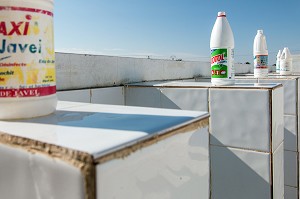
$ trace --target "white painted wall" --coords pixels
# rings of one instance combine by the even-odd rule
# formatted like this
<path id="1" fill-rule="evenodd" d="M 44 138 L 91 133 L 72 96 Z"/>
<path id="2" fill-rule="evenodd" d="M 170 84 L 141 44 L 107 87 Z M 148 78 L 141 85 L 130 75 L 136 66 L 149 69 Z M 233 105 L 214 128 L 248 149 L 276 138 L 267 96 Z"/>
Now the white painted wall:
<path id="1" fill-rule="evenodd" d="M 56 53 L 56 63 L 57 85 L 57 90 L 66 90 L 75 89 L 92 88 L 112 86 L 117 86 L 129 83 L 145 81 L 162 80 L 172 80 L 192 78 L 198 76 L 210 77 L 210 62 L 190 61 L 175 61 L 169 60 L 147 59 L 111 56 L 78 54 Z M 235 67 L 236 73 L 249 73 L 252 68 L 253 68 L 251 64 L 236 64 Z"/>
<path id="2" fill-rule="evenodd" d="M 291 56 L 293 57 L 293 71 L 296 72 L 300 72 L 300 55 L 295 55 Z"/>

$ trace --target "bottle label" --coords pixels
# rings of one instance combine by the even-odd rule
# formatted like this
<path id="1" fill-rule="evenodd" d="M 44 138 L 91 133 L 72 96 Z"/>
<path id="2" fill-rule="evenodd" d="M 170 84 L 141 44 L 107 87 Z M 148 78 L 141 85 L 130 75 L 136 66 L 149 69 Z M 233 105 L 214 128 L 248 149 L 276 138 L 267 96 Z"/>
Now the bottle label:
<path id="1" fill-rule="evenodd" d="M 228 78 L 228 56 L 227 49 L 221 48 L 223 49 L 211 49 L 211 77 L 214 78 Z"/>
<path id="2" fill-rule="evenodd" d="M 53 15 L 50 11 L 32 8 L 8 6 L 0 6 L 1 15 L 0 24 L 0 98 L 9 97 L 34 97 L 51 95 L 56 93 L 55 58 L 53 35 Z"/>
<path id="3" fill-rule="evenodd" d="M 287 72 L 291 71 L 292 67 L 292 62 L 290 61 L 283 60 L 285 61 L 281 61 L 280 66 L 280 71 L 284 71 Z"/>
<path id="4" fill-rule="evenodd" d="M 254 69 L 268 69 L 268 55 L 257 55 L 255 56 L 254 57 Z"/>

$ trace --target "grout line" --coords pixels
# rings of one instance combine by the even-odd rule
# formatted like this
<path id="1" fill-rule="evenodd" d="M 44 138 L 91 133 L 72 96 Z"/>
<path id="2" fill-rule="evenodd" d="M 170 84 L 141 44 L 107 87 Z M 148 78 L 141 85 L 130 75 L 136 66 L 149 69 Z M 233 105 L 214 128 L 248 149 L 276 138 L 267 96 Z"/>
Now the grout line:
<path id="1" fill-rule="evenodd" d="M 269 131 L 270 137 L 270 184 L 271 194 L 271 198 L 274 198 L 274 182 L 273 182 L 275 177 L 274 176 L 274 157 L 273 146 L 273 134 L 272 136 L 273 131 L 272 126 L 273 126 L 272 122 L 273 118 L 273 98 L 274 90 L 273 93 L 270 89 L 269 94 L 269 107 L 270 129 L 270 133 Z"/>
<path id="2" fill-rule="evenodd" d="M 240 150 L 245 150 L 255 152 L 263 153 L 267 154 L 271 154 L 272 153 L 271 151 L 269 152 L 255 149 L 243 148 L 231 146 L 219 145 L 214 144 L 210 144 L 210 146 L 222 147 L 223 148 L 228 148 Z"/>

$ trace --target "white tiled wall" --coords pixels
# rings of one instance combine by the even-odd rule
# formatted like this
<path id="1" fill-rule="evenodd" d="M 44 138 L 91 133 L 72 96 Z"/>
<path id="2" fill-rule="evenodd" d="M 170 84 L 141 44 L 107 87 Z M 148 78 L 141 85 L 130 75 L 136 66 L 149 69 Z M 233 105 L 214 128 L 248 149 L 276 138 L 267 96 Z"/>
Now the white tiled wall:
<path id="1" fill-rule="evenodd" d="M 91 103 L 102 104 L 122 105 L 125 105 L 124 100 L 124 88 L 122 87 L 107 87 L 109 88 L 105 88 L 91 89 Z"/>
<path id="2" fill-rule="evenodd" d="M 271 194 L 270 177 L 270 153 L 256 152 L 247 150 L 237 149 L 227 147 L 211 146 L 210 148 L 211 170 L 211 189 L 212 197 L 210 198 L 217 199 L 225 198 L 228 199 L 236 199 L 240 198 L 247 199 L 264 199 L 271 198 Z"/>
<path id="3" fill-rule="evenodd" d="M 118 159 L 96 166 L 97 180 L 97 190 L 102 190 L 97 192 L 97 198 L 109 198 L 140 199 L 144 198 L 161 199 L 167 198 L 174 199 L 209 199 L 209 172 L 208 149 L 208 128 L 204 128 L 200 130 L 188 132 L 171 137 L 137 151 L 126 157 Z"/>
<path id="4" fill-rule="evenodd" d="M 272 152 L 274 152 L 273 157 L 273 164 L 269 166 L 273 167 L 273 184 L 274 198 L 282 199 L 284 191 L 283 188 L 284 184 L 283 171 L 283 126 L 283 88 L 277 89 L 270 96 L 268 90 L 255 91 L 238 89 L 234 90 L 217 89 L 211 88 L 209 96 L 210 96 L 211 130 L 211 159 L 220 158 L 221 157 L 214 157 L 214 148 L 217 146 L 225 146 L 218 149 L 221 150 L 238 151 L 238 158 L 248 166 L 252 164 L 256 168 L 254 169 L 250 166 L 252 172 L 259 173 L 269 172 L 270 176 L 272 171 L 262 171 L 259 166 L 269 167 L 267 161 L 271 161 Z M 230 190 L 234 188 L 240 191 L 230 191 L 222 188 L 226 182 L 222 182 L 219 178 L 223 178 L 227 179 L 225 175 L 229 175 L 230 171 L 222 170 L 226 160 L 218 160 L 222 162 L 211 162 L 212 168 L 212 190 L 213 198 L 238 198 L 242 196 L 238 194 L 245 193 L 242 198 L 271 198 L 262 192 L 257 191 L 259 188 L 255 187 L 256 191 L 253 190 L 245 185 L 244 183 L 257 181 L 253 184 L 259 185 L 262 189 L 265 185 L 264 191 L 267 190 L 268 180 L 264 181 L 261 179 L 252 179 L 254 175 L 251 177 L 244 176 L 247 182 L 241 182 L 245 179 L 239 177 L 240 174 L 239 167 L 234 164 L 229 166 L 232 170 L 232 180 L 237 184 L 227 184 Z M 265 152 L 268 158 L 265 163 L 257 157 L 253 157 L 253 160 L 242 159 L 250 154 L 259 154 L 258 151 Z M 230 149 L 227 146 L 235 147 L 241 149 L 251 149 L 249 150 Z M 218 169 L 226 174 L 221 174 L 214 172 Z M 256 161 L 257 165 L 249 162 Z M 271 151 L 271 137 L 273 138 Z M 270 128 L 270 123 L 272 123 L 272 131 Z M 259 195 L 253 195 L 252 191 Z M 235 175 L 238 175 L 238 181 Z"/>
<path id="5" fill-rule="evenodd" d="M 293 187 L 287 186 L 286 185 L 284 191 L 286 192 L 284 193 L 285 197 L 283 198 L 288 199 L 298 199 L 298 189 Z"/>
<path id="6" fill-rule="evenodd" d="M 285 150 L 293 151 L 296 152 L 298 151 L 297 146 L 297 116 L 291 115 L 285 115 L 284 118 L 284 122 L 285 126 L 284 130 L 284 134 Z"/>
<path id="7" fill-rule="evenodd" d="M 283 199 L 284 197 L 284 157 L 284 144 L 283 141 L 275 151 L 273 155 L 273 198 L 276 199 Z"/>
<path id="8" fill-rule="evenodd" d="M 61 91 L 57 92 L 57 94 L 58 100 L 62 101 L 66 101 L 79 102 L 89 103 L 91 102 L 90 97 L 90 89 L 84 89 L 82 90 L 77 90 Z"/>
<path id="9" fill-rule="evenodd" d="M 298 168 L 299 162 L 297 154 L 299 149 L 298 144 L 299 143 L 298 139 L 300 139 L 298 135 L 299 125 L 299 92 L 298 93 L 299 85 L 299 77 L 295 76 L 277 77 L 271 75 L 266 79 L 260 79 L 259 82 L 262 83 L 268 83 L 272 82 L 281 83 L 284 87 L 284 147 L 285 151 L 284 155 L 285 173 L 285 183 L 288 187 L 293 186 L 297 188 L 298 186 L 297 180 L 298 176 Z M 243 83 L 255 82 L 258 80 L 250 76 L 246 77 L 241 76 L 236 78 L 236 81 Z M 293 191 L 288 191 L 288 193 L 285 197 L 289 199 L 288 195 L 292 195 Z"/>
<path id="10" fill-rule="evenodd" d="M 282 84 L 285 89 L 284 90 L 284 114 L 287 115 L 296 115 L 297 111 L 296 106 L 297 106 L 296 102 L 297 98 L 297 92 L 296 88 L 297 84 L 297 79 L 295 78 L 284 78 L 286 79 L 280 78 L 275 78 L 270 77 L 270 79 L 260 79 L 259 82 L 262 83 L 278 83 Z M 236 78 L 236 82 L 239 83 L 253 83 L 257 82 L 257 79 L 250 77 L 241 76 Z"/>
<path id="11" fill-rule="evenodd" d="M 84 184 L 80 169 L 76 168 L 61 160 L 52 158 L 48 156 L 37 153 L 31 153 L 26 150 L 10 147 L 0 144 L 0 179 L 1 185 L 0 187 L 1 199 L 19 199 L 23 198 L 27 199 L 48 198 L 65 198 L 80 199 L 84 198 Z"/>
<path id="12" fill-rule="evenodd" d="M 283 87 L 272 89 L 212 88 L 214 87 L 207 87 L 207 84 L 199 83 L 199 87 L 188 87 L 189 84 L 181 84 L 185 86 L 180 87 L 180 83 L 171 82 L 170 84 L 165 83 L 161 84 L 141 83 L 140 86 L 134 85 L 126 87 L 126 105 L 162 107 L 194 110 L 199 109 L 209 110 L 211 116 L 210 120 L 211 166 L 211 188 L 212 198 L 228 198 L 232 199 L 239 198 L 271 198 L 270 190 L 274 191 L 272 195 L 277 194 L 275 198 L 282 199 L 284 191 L 283 152 Z M 269 179 L 273 179 L 272 183 Z M 199 90 L 198 93 L 194 90 Z"/>
<path id="13" fill-rule="evenodd" d="M 146 89 L 143 87 L 135 87 L 135 89 L 128 89 L 126 86 L 125 88 L 125 105 L 134 106 L 152 107 L 156 107 L 157 108 L 161 107 L 160 94 L 161 96 L 160 88 L 151 87 L 147 87 Z"/>
<path id="14" fill-rule="evenodd" d="M 123 105 L 125 104 L 124 97 L 124 87 L 106 87 L 108 88 L 88 89 L 77 90 L 61 91 L 57 92 L 58 100 L 65 101 L 82 102 L 89 103 L 104 104 L 119 105 Z"/>
<path id="15" fill-rule="evenodd" d="M 122 99 L 124 99 L 123 104 L 128 105 L 150 107 L 157 107 L 177 109 L 208 111 L 211 113 L 211 148 L 217 148 L 220 153 L 225 153 L 228 151 L 238 157 L 247 158 L 243 164 L 248 164 L 247 156 L 252 157 L 250 154 L 260 154 L 250 167 L 241 167 L 244 169 L 249 168 L 249 174 L 253 173 L 253 177 L 242 183 L 248 183 L 257 180 L 261 185 L 260 189 L 264 189 L 263 183 L 269 185 L 270 181 L 256 177 L 263 173 L 264 175 L 271 176 L 270 170 L 263 171 L 259 168 L 266 167 L 262 169 L 270 168 L 270 158 L 273 152 L 277 151 L 273 156 L 277 166 L 274 170 L 274 185 L 281 188 L 275 188 L 276 194 L 280 196 L 283 194 L 283 172 L 279 175 L 275 174 L 282 168 L 280 162 L 283 162 L 281 149 L 283 148 L 282 142 L 283 138 L 283 104 L 279 104 L 283 102 L 283 88 L 278 89 L 270 95 L 271 90 L 264 89 L 250 90 L 237 89 L 233 90 L 214 88 L 193 88 L 169 87 L 165 86 L 159 87 L 155 87 L 150 83 L 145 83 L 146 87 L 133 86 L 125 87 L 123 91 L 122 87 L 102 89 L 92 89 L 90 97 L 93 103 L 113 103 L 122 104 Z M 285 117 L 287 129 L 294 133 L 293 127 L 296 117 L 291 115 Z M 218 183 L 212 181 L 212 185 L 216 183 L 214 189 L 218 195 L 226 191 L 226 188 L 221 188 Z M 265 197 L 265 189 L 257 192 L 249 188 L 246 192 L 251 192 L 250 197 L 256 194 Z M 212 179 L 219 178 L 218 173 L 214 170 L 211 175 Z M 226 179 L 226 181 L 238 181 L 233 177 L 232 179 Z M 273 145 L 271 152 L 270 142 L 271 136 Z M 262 161 L 257 161 L 263 156 L 267 158 Z M 233 196 L 239 192 L 237 187 L 236 192 L 232 192 Z M 217 165 L 212 165 L 212 167 L 217 167 Z M 238 174 L 234 177 L 240 177 Z M 269 110 L 270 106 L 273 111 Z M 212 164 L 216 163 L 215 159 Z"/>
<path id="16" fill-rule="evenodd" d="M 298 165 L 298 160 L 297 162 L 298 155 L 297 157 L 297 152 L 284 150 L 285 170 L 285 185 L 295 187 L 296 189 L 297 185 L 298 170 L 297 172 Z"/>
<path id="17" fill-rule="evenodd" d="M 192 88 L 162 88 L 161 91 L 161 107 L 177 109 L 190 110 L 196 110 L 207 111 L 208 113 L 208 88 L 196 88 L 198 89 Z"/>
<path id="18" fill-rule="evenodd" d="M 159 108 L 161 107 L 173 109 L 194 110 L 204 111 L 208 111 L 208 88 L 201 88 L 197 89 L 193 88 L 167 88 L 145 87 L 135 87 L 134 89 L 126 88 L 125 93 L 126 91 L 125 98 L 125 104 L 131 106 L 135 106 L 154 107 Z"/>
<path id="19" fill-rule="evenodd" d="M 269 152 L 270 150 L 270 132 L 271 110 L 269 110 L 269 94 L 268 90 L 251 90 L 235 89 L 228 90 L 216 88 L 210 88 L 210 103 L 211 125 L 211 144 L 216 145 L 221 145 L 255 150 Z"/>
<path id="20" fill-rule="evenodd" d="M 205 112 L 188 111 L 104 105 L 59 101 L 57 112 L 48 116 L 16 121 L 0 121 L 0 199 L 70 199 L 123 198 L 127 199 L 154 198 L 165 198 L 180 199 L 185 198 L 196 199 L 200 198 L 209 199 L 209 139 L 208 122 L 209 114 Z"/>
<path id="21" fill-rule="evenodd" d="M 272 148 L 273 152 L 275 151 L 284 140 L 284 108 L 283 104 L 284 98 L 284 89 L 282 86 L 281 88 L 274 90 L 273 89 L 272 95 L 269 96 L 272 97 L 272 104 L 271 102 L 272 110 Z M 284 148 L 284 144 L 282 147 Z"/>

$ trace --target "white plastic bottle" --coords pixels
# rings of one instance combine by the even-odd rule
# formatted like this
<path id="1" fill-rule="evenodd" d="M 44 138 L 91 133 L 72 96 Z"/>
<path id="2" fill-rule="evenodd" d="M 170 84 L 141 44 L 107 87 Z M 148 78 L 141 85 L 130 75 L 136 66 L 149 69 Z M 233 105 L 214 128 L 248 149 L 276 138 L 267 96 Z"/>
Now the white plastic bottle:
<path id="1" fill-rule="evenodd" d="M 263 35 L 263 30 L 257 30 L 257 33 L 255 37 L 253 46 L 254 64 L 254 77 L 259 78 L 268 76 L 268 51 L 267 47 L 266 38 L 264 34 Z"/>
<path id="2" fill-rule="evenodd" d="M 277 55 L 276 58 L 276 73 L 280 73 L 280 64 L 281 50 L 279 50 Z"/>
<path id="3" fill-rule="evenodd" d="M 218 12 L 218 15 L 211 33 L 210 41 L 211 59 L 211 81 L 213 85 L 231 85 L 235 83 L 234 64 L 234 37 L 230 26 L 228 21 L 226 17 L 226 12 Z"/>
<path id="4" fill-rule="evenodd" d="M 292 74 L 292 57 L 288 48 L 286 46 L 283 50 L 283 51 L 280 58 L 280 75 L 288 75 Z"/>
<path id="5" fill-rule="evenodd" d="M 0 7 L 1 18 L 0 31 L 0 119 L 14 119 L 35 117 L 49 114 L 55 111 L 57 102 L 56 90 L 55 62 L 53 20 L 53 0 L 0 0 Z"/>

